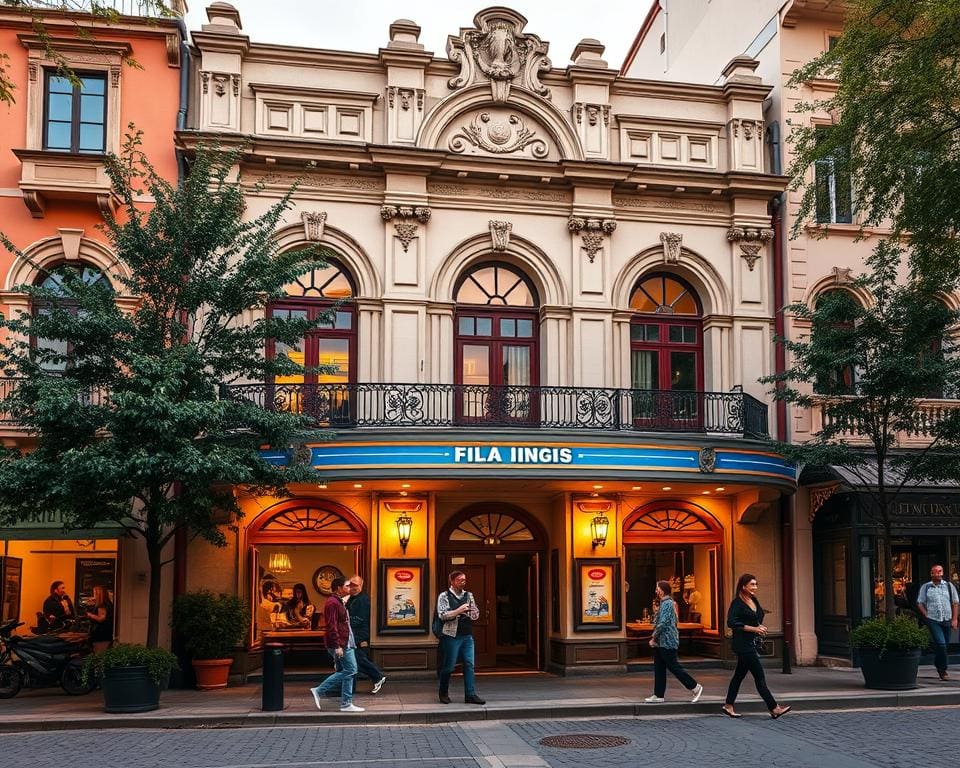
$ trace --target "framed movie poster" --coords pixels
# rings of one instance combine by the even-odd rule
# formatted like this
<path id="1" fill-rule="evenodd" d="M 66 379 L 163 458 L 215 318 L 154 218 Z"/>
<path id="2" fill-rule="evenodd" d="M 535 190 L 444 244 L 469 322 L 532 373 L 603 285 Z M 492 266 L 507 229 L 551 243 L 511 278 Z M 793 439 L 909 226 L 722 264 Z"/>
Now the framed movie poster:
<path id="1" fill-rule="evenodd" d="M 575 629 L 579 631 L 600 630 L 619 630 L 621 626 L 621 594 L 620 559 L 574 559 L 574 593 Z"/>
<path id="2" fill-rule="evenodd" d="M 391 559 L 380 561 L 378 628 L 378 634 L 419 634 L 427 632 L 430 603 L 428 595 L 427 560 L 407 560 Z"/>

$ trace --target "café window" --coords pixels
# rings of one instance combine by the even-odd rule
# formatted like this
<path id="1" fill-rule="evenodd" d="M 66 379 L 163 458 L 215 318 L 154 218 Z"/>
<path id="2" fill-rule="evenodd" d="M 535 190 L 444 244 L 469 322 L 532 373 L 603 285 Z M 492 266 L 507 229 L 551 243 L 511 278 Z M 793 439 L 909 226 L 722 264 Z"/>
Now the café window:
<path id="1" fill-rule="evenodd" d="M 46 72 L 45 79 L 43 149 L 74 153 L 104 153 L 106 145 L 106 127 L 107 111 L 106 78 L 105 74 L 77 73 L 74 80 L 55 72 Z"/>

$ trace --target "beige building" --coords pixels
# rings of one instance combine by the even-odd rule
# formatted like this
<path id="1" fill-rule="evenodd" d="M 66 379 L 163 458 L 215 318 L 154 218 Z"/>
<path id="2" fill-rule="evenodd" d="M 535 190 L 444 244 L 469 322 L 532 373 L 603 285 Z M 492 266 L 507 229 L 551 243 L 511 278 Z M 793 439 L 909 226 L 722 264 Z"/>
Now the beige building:
<path id="1" fill-rule="evenodd" d="M 627 77 L 653 77 L 709 84 L 723 83 L 723 67 L 731 57 L 743 56 L 756 61 L 755 73 L 772 87 L 763 109 L 765 152 L 774 171 L 786 170 L 793 161 L 788 138 L 792 123 L 829 127 L 833 119 L 828 113 L 798 113 L 797 104 L 829 98 L 837 86 L 830 80 L 809 81 L 800 88 L 786 87 L 793 71 L 827 49 L 842 33 L 847 3 L 834 0 L 655 0 L 621 70 Z M 877 612 L 881 571 L 876 556 L 875 530 L 856 508 L 856 482 L 832 469 L 822 474 L 805 474 L 793 500 L 787 550 L 794 564 L 788 595 L 794 607 L 793 649 L 798 664 L 815 663 L 819 657 L 851 657 L 848 635 L 851 625 Z M 851 278 L 863 271 L 864 260 L 887 229 L 863 229 L 848 182 L 836 175 L 829 161 L 809 171 L 819 190 L 814 219 L 792 236 L 801 193 L 786 192 L 777 217 L 783 250 L 771 255 L 776 305 L 802 302 L 812 306 L 820 295 L 831 290 L 849 290 L 860 303 L 873 300 L 850 286 Z M 903 502 L 898 515 L 893 567 L 898 600 L 905 609 L 911 607 L 910 593 L 926 580 L 933 562 L 948 564 L 955 583 L 960 583 L 960 506 L 954 488 L 920 487 Z M 793 409 L 781 419 L 783 439 L 803 441 L 819 428 L 819 410 Z M 792 338 L 802 337 L 810 328 L 787 313 L 783 331 Z M 931 399 L 922 406 L 934 420 L 942 408 L 956 407 L 956 400 Z M 929 440 L 920 434 L 904 442 L 905 447 L 922 446 Z M 952 295 L 943 299 L 958 306 L 960 297 Z M 856 372 L 848 371 L 852 384 Z"/>
<path id="2" fill-rule="evenodd" d="M 475 628 L 479 668 L 568 670 L 643 661 L 656 579 L 672 580 L 690 654 L 725 658 L 724 617 L 733 584 L 742 570 L 758 574 L 772 612 L 770 655 L 778 654 L 782 635 L 780 497 L 795 490 L 795 474 L 762 440 L 772 428 L 760 377 L 772 371 L 774 314 L 770 203 L 785 186 L 766 166 L 762 127 L 769 90 L 746 59 L 732 60 L 716 85 L 687 85 L 621 76 L 603 60 L 603 44 L 583 39 L 565 65 L 512 9 L 490 7 L 448 38 L 445 58 L 424 50 L 416 23 L 398 19 L 377 55 L 251 43 L 234 8 L 220 1 L 207 8 L 209 23 L 193 33 L 192 109 L 178 142 L 188 152 L 201 141 L 244 142 L 241 176 L 250 218 L 262 213 L 296 179 L 301 183 L 277 236 L 285 249 L 320 242 L 334 255 L 328 268 L 303 277 L 266 311 L 302 317 L 333 311 L 328 323 L 294 349 L 266 349 L 310 365 L 333 365 L 338 373 L 229 385 L 229 395 L 307 413 L 333 437 L 300 454 L 270 453 L 276 461 L 310 461 L 323 481 L 295 489 L 291 499 L 252 498 L 227 549 L 191 544 L 186 585 L 238 591 L 255 605 L 251 663 L 264 640 L 281 639 L 295 649 L 316 648 L 323 628 L 292 629 L 276 608 L 299 582 L 320 605 L 334 576 L 360 571 L 371 594 L 374 656 L 386 669 L 428 669 L 437 643 L 428 633 L 431 611 L 451 569 L 465 570 L 482 611 Z"/>

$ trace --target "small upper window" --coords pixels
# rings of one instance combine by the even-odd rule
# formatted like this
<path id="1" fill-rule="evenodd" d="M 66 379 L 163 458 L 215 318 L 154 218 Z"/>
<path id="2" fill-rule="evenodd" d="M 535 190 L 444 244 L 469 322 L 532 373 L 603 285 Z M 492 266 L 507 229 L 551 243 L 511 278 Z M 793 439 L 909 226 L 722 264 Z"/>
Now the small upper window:
<path id="1" fill-rule="evenodd" d="M 536 295 L 528 280 L 522 273 L 504 264 L 480 265 L 462 278 L 455 293 L 457 304 L 494 305 L 520 307 L 537 307 Z"/>
<path id="2" fill-rule="evenodd" d="M 691 289 L 679 280 L 667 274 L 656 274 L 645 278 L 635 288 L 630 301 L 630 308 L 641 313 L 697 316 L 701 314 L 698 299 Z"/>
<path id="3" fill-rule="evenodd" d="M 827 42 L 827 48 L 830 52 L 835 48 L 839 41 L 840 37 L 837 35 L 832 34 L 828 35 Z"/>
<path id="4" fill-rule="evenodd" d="M 45 149 L 76 153 L 101 153 L 105 151 L 106 99 L 106 76 L 101 74 L 77 73 L 75 82 L 54 72 L 48 72 L 46 76 L 45 115 L 43 145 Z"/>

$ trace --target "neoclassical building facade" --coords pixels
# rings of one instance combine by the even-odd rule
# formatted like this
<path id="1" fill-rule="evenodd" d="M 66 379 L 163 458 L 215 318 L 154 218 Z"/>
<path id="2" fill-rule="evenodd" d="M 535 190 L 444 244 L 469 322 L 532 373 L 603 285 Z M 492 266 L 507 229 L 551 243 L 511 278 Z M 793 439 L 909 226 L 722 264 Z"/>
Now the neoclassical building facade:
<path id="1" fill-rule="evenodd" d="M 320 243 L 330 255 L 328 267 L 297 279 L 266 311 L 288 317 L 325 317 L 323 325 L 292 349 L 267 343 L 264 354 L 287 355 L 306 366 L 305 374 L 267 382 L 230 382 L 223 394 L 304 412 L 325 435 L 302 451 L 266 450 L 270 460 L 310 462 L 321 480 L 286 499 L 250 498 L 226 549 L 190 545 L 186 585 L 236 591 L 252 602 L 251 663 L 265 640 L 280 639 L 296 650 L 314 648 L 323 627 L 294 631 L 275 609 L 298 582 L 321 604 L 335 575 L 364 574 L 371 595 L 374 657 L 387 669 L 428 670 L 437 644 L 428 631 L 431 609 L 451 570 L 464 570 L 482 610 L 475 629 L 481 668 L 573 670 L 643 662 L 655 581 L 666 577 L 674 586 L 689 653 L 725 658 L 724 611 L 739 572 L 756 573 L 773 610 L 771 656 L 778 654 L 781 576 L 779 497 L 795 491 L 795 473 L 763 441 L 773 428 L 762 378 L 774 370 L 770 202 L 785 185 L 764 166 L 762 107 L 770 89 L 754 73 L 756 61 L 731 60 L 722 85 L 704 86 L 625 78 L 606 65 L 599 41 L 581 40 L 565 67 L 514 10 L 490 7 L 448 38 L 445 58 L 424 50 L 416 23 L 398 19 L 379 53 L 367 54 L 252 43 L 235 8 L 217 1 L 207 9 L 209 23 L 192 33 L 191 112 L 176 142 L 188 155 L 201 141 L 243 146 L 239 177 L 246 190 L 247 217 L 256 217 L 296 182 L 293 205 L 277 235 L 282 249 Z"/>

